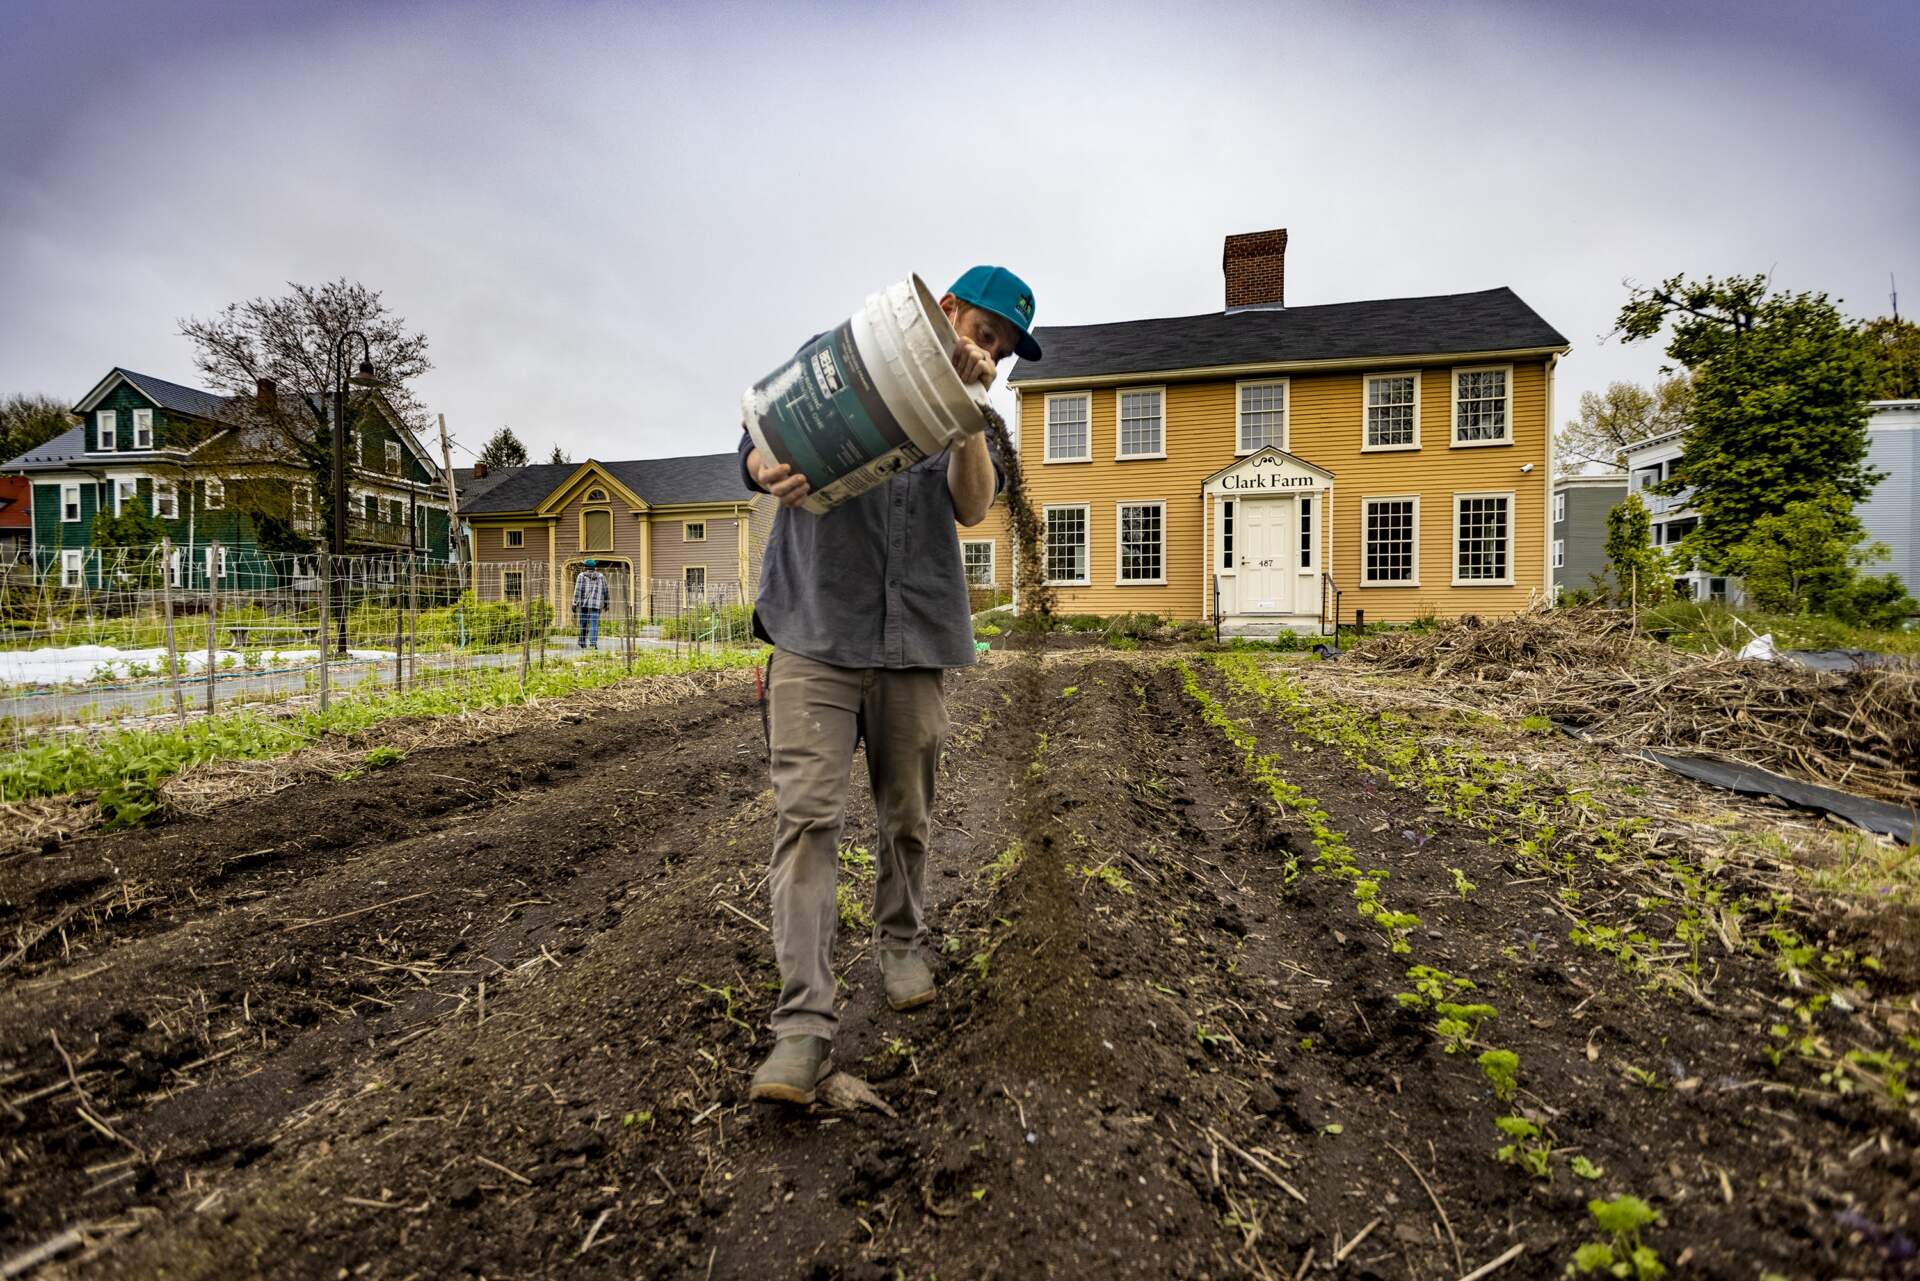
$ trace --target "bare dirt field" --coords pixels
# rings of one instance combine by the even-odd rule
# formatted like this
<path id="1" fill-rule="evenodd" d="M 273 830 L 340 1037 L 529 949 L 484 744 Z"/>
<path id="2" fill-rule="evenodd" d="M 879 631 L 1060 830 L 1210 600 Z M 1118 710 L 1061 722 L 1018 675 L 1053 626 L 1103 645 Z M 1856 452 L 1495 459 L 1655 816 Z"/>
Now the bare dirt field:
<path id="1" fill-rule="evenodd" d="M 1689 1277 L 1895 1277 L 1915 1274 L 1917 1121 L 1905 1082 L 1920 1043 L 1920 950 L 1899 857 L 1825 821 L 1709 791 L 1568 739 L 1476 718 L 1397 683 L 1260 656 L 1091 650 L 1001 654 L 955 678 L 928 887 L 941 999 L 904 1016 L 887 1010 L 860 921 L 871 886 L 872 805 L 857 782 L 845 837 L 840 1067 L 870 1083 L 884 1108 L 757 1109 L 743 1099 L 775 990 L 762 881 L 772 818 L 752 675 L 702 676 L 677 700 L 632 709 L 556 702 L 475 743 L 415 748 L 387 767 L 345 770 L 132 832 L 88 835 L 0 859 L 0 1269 L 73 1277 L 1229 1278 L 1555 1276 L 1597 1245 Z M 1632 1196 L 1659 1217 L 1618 1235 L 1599 1225 L 1587 1202 Z"/>

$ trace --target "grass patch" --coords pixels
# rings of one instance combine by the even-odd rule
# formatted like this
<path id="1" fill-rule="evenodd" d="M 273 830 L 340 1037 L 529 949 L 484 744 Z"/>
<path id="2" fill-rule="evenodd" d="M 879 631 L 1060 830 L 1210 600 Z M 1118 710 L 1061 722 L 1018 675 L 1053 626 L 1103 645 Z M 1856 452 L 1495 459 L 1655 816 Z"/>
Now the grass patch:
<path id="1" fill-rule="evenodd" d="M 1825 615 L 1779 615 L 1749 610 L 1735 610 L 1716 602 L 1680 601 L 1641 613 L 1642 629 L 1665 633 L 1666 642 L 1678 648 L 1694 652 L 1716 652 L 1722 649 L 1738 650 L 1759 634 L 1772 633 L 1777 647 L 1785 649 L 1820 649 L 1843 648 L 1893 654 L 1920 655 L 1920 630 L 1895 631 L 1858 627 Z"/>
<path id="2" fill-rule="evenodd" d="M 160 809 L 159 787 L 185 768 L 217 760 L 263 759 L 287 754 L 331 734 L 353 734 L 390 719 L 439 716 L 523 703 L 613 685 L 629 677 L 625 662 L 610 656 L 602 661 L 568 663 L 529 673 L 525 691 L 514 668 L 494 669 L 450 685 L 355 696 L 333 704 L 324 714 L 315 709 L 287 717 L 242 712 L 170 727 L 120 730 L 96 737 L 71 736 L 0 754 L 0 802 L 94 791 L 107 828 L 124 827 L 141 822 Z M 633 677 L 750 666 L 760 661 L 760 650 L 725 650 L 688 657 L 637 655 L 633 661 Z"/>

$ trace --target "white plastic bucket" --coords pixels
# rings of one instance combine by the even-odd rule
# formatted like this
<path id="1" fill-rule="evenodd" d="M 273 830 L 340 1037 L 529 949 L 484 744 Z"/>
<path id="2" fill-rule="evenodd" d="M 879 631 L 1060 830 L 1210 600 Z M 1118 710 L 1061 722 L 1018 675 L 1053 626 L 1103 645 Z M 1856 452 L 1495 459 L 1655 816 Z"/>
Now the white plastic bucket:
<path id="1" fill-rule="evenodd" d="M 964 436 L 984 430 L 985 390 L 961 381 L 951 362 L 959 338 L 924 282 L 916 275 L 872 295 L 847 321 L 815 339 L 743 395 L 743 424 L 763 457 L 789 464 L 810 480 L 805 509 L 821 515 L 895 473 L 941 451 Z"/>

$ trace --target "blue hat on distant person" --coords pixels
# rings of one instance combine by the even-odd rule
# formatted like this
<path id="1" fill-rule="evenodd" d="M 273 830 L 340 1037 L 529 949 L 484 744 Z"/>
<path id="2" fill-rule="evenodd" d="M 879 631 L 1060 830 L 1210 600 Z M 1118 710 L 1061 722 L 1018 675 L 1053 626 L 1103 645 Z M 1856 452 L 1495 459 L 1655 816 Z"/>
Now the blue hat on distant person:
<path id="1" fill-rule="evenodd" d="M 597 564 L 596 560 L 591 557 L 587 557 L 583 563 L 585 568 L 595 568 Z"/>
<path id="2" fill-rule="evenodd" d="M 1014 324 L 1020 334 L 1015 351 L 1023 359 L 1037 362 L 1042 357 L 1041 348 L 1031 333 L 1035 309 L 1033 292 L 1024 281 L 1006 268 L 994 266 L 975 266 L 964 273 L 948 291 L 958 300 L 994 313 Z"/>

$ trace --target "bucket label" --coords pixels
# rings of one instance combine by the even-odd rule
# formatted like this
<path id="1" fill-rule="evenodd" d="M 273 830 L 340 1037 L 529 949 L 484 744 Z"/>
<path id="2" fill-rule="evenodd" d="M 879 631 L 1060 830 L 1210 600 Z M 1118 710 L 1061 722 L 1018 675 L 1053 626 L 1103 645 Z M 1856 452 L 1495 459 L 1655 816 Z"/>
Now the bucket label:
<path id="1" fill-rule="evenodd" d="M 920 455 L 883 400 L 856 346 L 850 320 L 810 342 L 787 364 L 752 389 L 751 407 L 760 431 L 775 456 L 804 474 L 815 492 L 831 491 L 837 481 L 855 476 L 903 446 Z"/>

